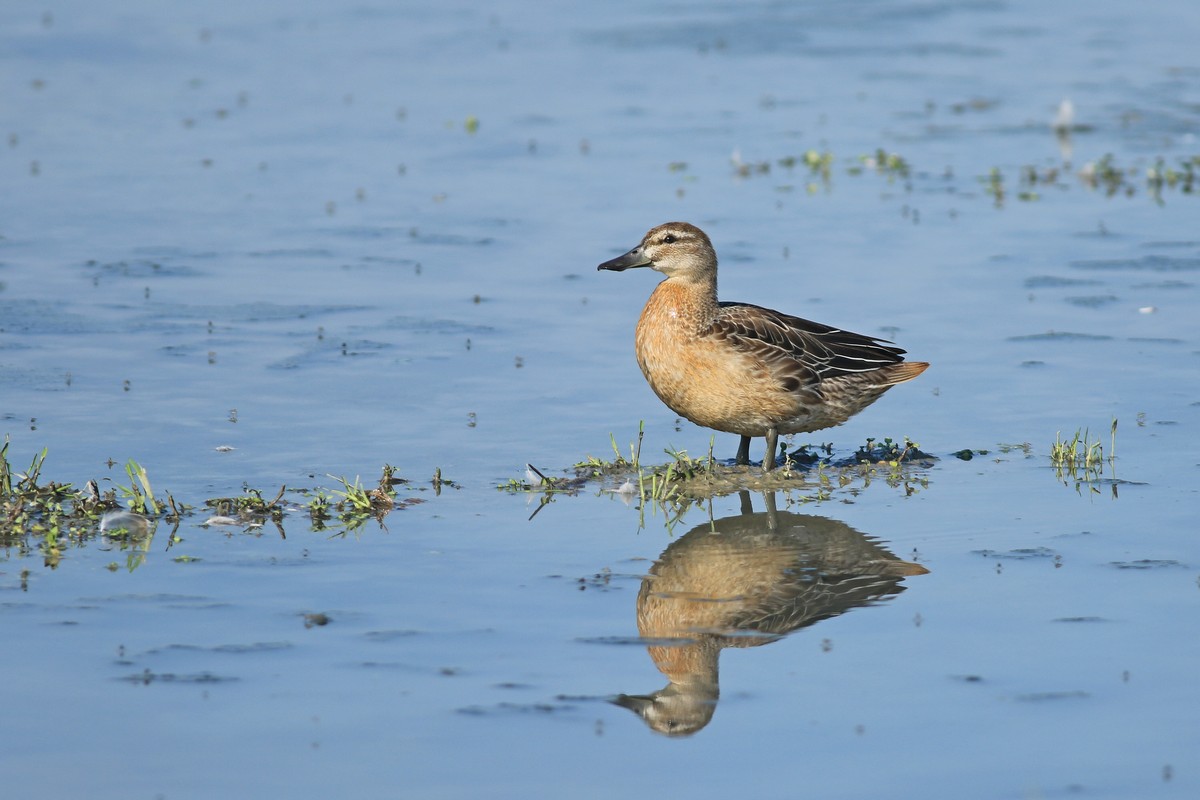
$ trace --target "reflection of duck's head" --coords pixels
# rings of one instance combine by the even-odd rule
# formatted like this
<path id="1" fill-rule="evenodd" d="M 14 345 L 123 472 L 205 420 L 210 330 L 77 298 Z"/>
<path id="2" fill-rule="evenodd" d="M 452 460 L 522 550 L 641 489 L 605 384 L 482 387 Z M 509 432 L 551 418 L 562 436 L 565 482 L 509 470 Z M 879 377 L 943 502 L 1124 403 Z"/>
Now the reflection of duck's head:
<path id="1" fill-rule="evenodd" d="M 669 546 L 643 580 L 637 602 L 639 634 L 650 641 L 648 651 L 659 670 L 671 680 L 667 687 L 649 695 L 621 695 L 613 702 L 637 712 L 654 730 L 671 735 L 693 734 L 711 720 L 719 694 L 718 659 L 721 648 L 759 646 L 819 621 L 903 592 L 902 578 L 928 572 L 922 565 L 902 561 L 876 542 L 839 521 L 817 516 L 774 511 L 770 494 L 767 513 L 745 513 L 700 525 Z"/>
<path id="2" fill-rule="evenodd" d="M 647 695 L 618 695 L 613 702 L 638 714 L 654 732 L 674 737 L 691 735 L 705 727 L 714 714 L 719 694 L 717 679 L 717 657 L 721 647 L 710 636 L 688 643 L 682 643 L 677 647 L 657 648 L 661 650 L 689 651 L 697 661 L 707 659 L 712 664 L 698 665 L 694 672 L 676 672 L 666 687 Z"/>

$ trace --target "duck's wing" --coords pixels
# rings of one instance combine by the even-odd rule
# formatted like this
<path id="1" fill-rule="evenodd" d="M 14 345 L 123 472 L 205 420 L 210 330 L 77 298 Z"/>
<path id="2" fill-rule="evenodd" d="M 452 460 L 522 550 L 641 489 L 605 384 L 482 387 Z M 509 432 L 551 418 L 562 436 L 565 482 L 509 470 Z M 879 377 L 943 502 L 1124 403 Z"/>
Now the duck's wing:
<path id="1" fill-rule="evenodd" d="M 750 304 L 722 302 L 707 335 L 719 337 L 741 351 L 762 359 L 785 385 L 795 389 L 841 376 L 873 371 L 903 361 L 904 350 L 887 341 L 855 333 Z"/>

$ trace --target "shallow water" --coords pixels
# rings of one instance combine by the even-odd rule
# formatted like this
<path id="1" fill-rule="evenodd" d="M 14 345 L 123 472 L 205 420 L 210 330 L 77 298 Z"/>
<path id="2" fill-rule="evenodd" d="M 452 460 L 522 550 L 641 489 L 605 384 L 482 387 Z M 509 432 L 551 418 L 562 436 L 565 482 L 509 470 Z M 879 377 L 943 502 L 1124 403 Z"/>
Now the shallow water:
<path id="1" fill-rule="evenodd" d="M 296 493 L 281 526 L 205 526 L 206 510 L 133 543 L 97 535 L 65 550 L 56 568 L 14 543 L 0 563 L 5 788 L 17 797 L 619 796 L 673 789 L 695 797 L 894 794 L 939 797 L 1193 797 L 1200 791 L 1196 621 L 1200 603 L 1195 434 L 1200 422 L 1200 242 L 1195 194 L 1147 177 L 1200 155 L 1200 64 L 1193 44 L 1200 13 L 1191 3 L 954 3 L 493 5 L 192 4 L 12 4 L 0 11 L 0 419 L 17 469 L 48 448 L 44 479 L 111 488 L 134 457 L 160 489 L 191 505 L 252 489 L 338 489 L 337 475 L 373 484 L 383 464 L 396 464 L 409 505 L 355 531 L 314 531 Z M 906 487 L 859 480 L 816 500 L 810 484 L 778 495 L 721 496 L 682 515 L 625 503 L 598 482 L 548 503 L 495 489 L 534 465 L 550 474 L 633 441 L 644 418 L 643 460 L 666 461 L 665 448 L 707 454 L 712 433 L 675 419 L 647 389 L 632 357 L 632 327 L 655 276 L 594 271 L 664 220 L 689 219 L 708 230 L 722 259 L 722 294 L 892 339 L 933 367 L 841 428 L 802 438 L 847 456 L 868 437 L 910 437 L 940 459 Z M 690 651 L 638 633 L 639 593 L 646 577 L 677 563 L 708 526 L 753 578 L 697 596 L 769 590 L 749 630 L 721 619 L 700 660 L 709 666 L 685 736 L 661 736 L 616 701 L 664 690 Z M 855 583 L 817 559 L 816 531 L 830 531 L 930 570 L 801 615 L 808 588 Z M 1050 442 L 1086 426 L 1108 453 L 1116 417 L 1116 458 L 1099 481 L 1081 484 L 1050 469 Z M 1059 138 L 1049 125 L 1065 96 L 1076 108 L 1073 132 Z M 782 568 L 768 558 L 782 529 L 800 554 Z M 881 149 L 904 158 L 908 174 L 863 161 Z M 805 165 L 807 151 L 833 154 L 826 174 Z M 716 435 L 716 456 L 732 457 L 737 437 Z M 456 485 L 433 491 L 437 468 Z"/>

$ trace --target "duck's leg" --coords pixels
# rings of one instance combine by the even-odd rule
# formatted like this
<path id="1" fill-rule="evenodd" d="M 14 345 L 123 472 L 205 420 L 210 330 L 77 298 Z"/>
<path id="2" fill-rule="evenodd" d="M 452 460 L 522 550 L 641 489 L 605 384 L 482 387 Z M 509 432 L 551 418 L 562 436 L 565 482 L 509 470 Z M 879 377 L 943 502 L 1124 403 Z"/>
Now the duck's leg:
<path id="1" fill-rule="evenodd" d="M 751 436 L 741 436 L 739 447 L 735 459 L 735 465 L 749 465 L 749 451 Z"/>
<path id="2" fill-rule="evenodd" d="M 766 435 L 766 444 L 767 442 L 766 454 L 763 461 L 763 468 L 764 472 L 774 470 L 776 463 L 776 456 L 778 440 L 778 430 L 774 427 L 770 427 Z"/>

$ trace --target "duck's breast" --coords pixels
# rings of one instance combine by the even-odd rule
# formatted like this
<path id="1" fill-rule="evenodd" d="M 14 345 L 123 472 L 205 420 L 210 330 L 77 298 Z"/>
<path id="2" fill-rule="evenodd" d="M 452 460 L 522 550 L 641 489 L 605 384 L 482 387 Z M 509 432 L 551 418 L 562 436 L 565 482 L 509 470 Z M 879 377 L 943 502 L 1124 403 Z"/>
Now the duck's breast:
<path id="1" fill-rule="evenodd" d="M 767 428 L 794 414 L 798 399 L 793 392 L 784 391 L 767 363 L 711 329 L 713 304 L 705 304 L 684 288 L 665 280 L 653 293 L 643 311 L 636 330 L 636 348 L 637 360 L 651 388 L 665 404 L 678 414 L 698 424 L 718 430 L 752 436 L 764 436 Z"/>

